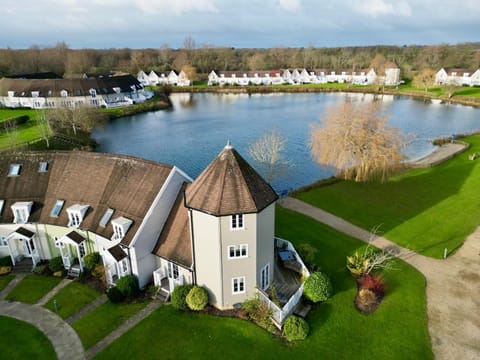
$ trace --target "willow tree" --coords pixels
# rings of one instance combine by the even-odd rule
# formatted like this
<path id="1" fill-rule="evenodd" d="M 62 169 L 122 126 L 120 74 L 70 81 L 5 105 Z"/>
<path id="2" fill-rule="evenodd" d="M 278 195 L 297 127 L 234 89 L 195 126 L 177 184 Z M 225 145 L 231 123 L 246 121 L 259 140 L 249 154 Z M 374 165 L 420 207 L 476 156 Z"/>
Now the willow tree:
<path id="1" fill-rule="evenodd" d="M 367 104 L 344 101 L 341 105 L 327 108 L 323 123 L 311 126 L 310 142 L 312 157 L 320 164 L 334 167 L 337 171 L 337 176 L 342 176 L 346 179 L 361 182 L 376 180 L 385 181 L 392 172 L 399 167 L 404 156 L 401 151 L 405 144 L 406 140 L 400 129 L 387 125 L 387 117 L 382 114 L 379 107 L 379 103 L 375 101 Z"/>

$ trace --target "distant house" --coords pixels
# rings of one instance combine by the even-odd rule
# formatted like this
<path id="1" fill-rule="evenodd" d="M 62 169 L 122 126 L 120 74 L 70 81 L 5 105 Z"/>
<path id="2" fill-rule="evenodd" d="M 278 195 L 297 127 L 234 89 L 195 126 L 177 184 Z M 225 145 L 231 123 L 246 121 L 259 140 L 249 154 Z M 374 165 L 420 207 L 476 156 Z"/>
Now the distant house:
<path id="1" fill-rule="evenodd" d="M 469 86 L 480 86 L 480 69 L 474 70 L 463 69 L 453 68 L 441 68 L 436 74 L 435 79 L 435 83 L 439 85 Z"/>
<path id="2" fill-rule="evenodd" d="M 91 106 L 98 107 L 111 107 L 124 106 L 145 101 L 153 95 L 145 91 L 143 85 L 131 75 L 95 77 L 76 79 L 18 79 L 4 78 L 0 79 L 0 106 L 9 107 L 26 107 L 34 109 L 44 109 L 62 107 Z"/>
<path id="3" fill-rule="evenodd" d="M 145 86 L 171 85 L 174 86 L 188 86 L 192 83 L 184 71 L 178 72 L 174 70 L 167 72 L 160 72 L 152 70 L 148 74 L 143 71 L 139 71 L 137 75 L 137 80 Z"/>
<path id="4" fill-rule="evenodd" d="M 177 167 L 126 156 L 80 152 L 50 152 L 20 153 L 1 157 L 0 162 L 0 256 L 10 256 L 14 266 L 29 264 L 33 270 L 40 261 L 60 256 L 66 269 L 74 269 L 76 273 L 84 271 L 84 258 L 88 253 L 99 252 L 103 261 L 107 282 L 113 286 L 120 277 L 131 274 L 138 278 L 140 286 L 144 287 L 152 281 L 161 289 L 161 293 L 168 297 L 176 286 L 189 283 L 201 285 L 208 291 L 210 303 L 221 309 L 230 309 L 258 295 L 273 311 L 273 318 L 279 326 L 296 306 L 303 292 L 302 277 L 310 275 L 292 244 L 274 236 L 275 204 L 278 196 L 231 145 L 227 145 L 194 182 Z M 272 286 L 276 288 L 280 304 L 274 303 L 268 293 Z"/>

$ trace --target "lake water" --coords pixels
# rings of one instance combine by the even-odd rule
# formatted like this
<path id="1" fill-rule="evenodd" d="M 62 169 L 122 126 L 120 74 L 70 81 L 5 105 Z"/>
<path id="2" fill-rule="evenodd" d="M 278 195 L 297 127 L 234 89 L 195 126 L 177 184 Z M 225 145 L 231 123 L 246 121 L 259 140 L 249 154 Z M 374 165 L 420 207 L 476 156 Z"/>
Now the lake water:
<path id="1" fill-rule="evenodd" d="M 337 104 L 347 98 L 363 101 L 372 101 L 372 95 L 331 93 L 321 93 L 301 94 L 255 94 L 250 96 L 246 94 L 172 94 L 173 110 L 151 112 L 113 120 L 94 130 L 93 136 L 100 144 L 96 151 L 125 154 L 175 165 L 195 179 L 223 148 L 229 140 L 241 155 L 251 162 L 247 152 L 249 145 L 268 131 L 274 128 L 287 138 L 285 157 L 289 159 L 293 166 L 287 175 L 273 181 L 273 186 L 278 190 L 302 186 L 333 174 L 333 170 L 319 166 L 311 159 L 308 141 L 311 124 L 318 123 L 327 106 Z M 384 96 L 381 102 L 382 108 L 389 116 L 389 123 L 402 129 L 404 133 L 414 134 L 415 139 L 406 151 L 409 158 L 420 158 L 435 149 L 431 144 L 432 139 L 457 133 L 465 133 L 480 129 L 480 110 L 466 106 L 424 103 L 423 101 L 405 97 Z"/>

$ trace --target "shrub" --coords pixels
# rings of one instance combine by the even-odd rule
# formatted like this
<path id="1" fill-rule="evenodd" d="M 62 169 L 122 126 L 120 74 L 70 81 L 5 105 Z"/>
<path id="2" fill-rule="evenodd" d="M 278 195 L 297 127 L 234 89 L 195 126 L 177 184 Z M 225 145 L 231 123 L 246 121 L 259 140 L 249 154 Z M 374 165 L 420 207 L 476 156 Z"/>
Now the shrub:
<path id="1" fill-rule="evenodd" d="M 173 307 L 179 310 L 187 310 L 188 308 L 187 302 L 186 299 L 188 294 L 193 287 L 192 285 L 183 285 L 179 286 L 176 286 L 173 291 L 171 295 L 171 303 Z"/>
<path id="2" fill-rule="evenodd" d="M 45 273 L 46 271 L 47 265 L 37 265 L 33 271 L 35 274 L 39 274 L 40 275 Z"/>
<path id="3" fill-rule="evenodd" d="M 248 318 L 255 323 L 260 326 L 267 329 L 272 325 L 271 318 L 273 311 L 268 308 L 267 304 L 263 302 L 260 299 L 256 298 L 255 299 L 247 300 L 242 304 L 242 308 L 245 312 Z"/>
<path id="4" fill-rule="evenodd" d="M 10 256 L 4 256 L 6 257 L 1 257 L 0 260 L 0 266 L 13 266 L 12 261 Z"/>
<path id="5" fill-rule="evenodd" d="M 292 315 L 287 318 L 283 326 L 283 334 L 289 341 L 302 340 L 306 338 L 309 332 L 309 326 L 307 322 L 302 318 Z"/>
<path id="6" fill-rule="evenodd" d="M 85 255 L 83 259 L 85 267 L 90 271 L 92 271 L 94 270 L 96 265 L 100 263 L 101 259 L 100 255 L 98 252 L 95 252 Z"/>
<path id="7" fill-rule="evenodd" d="M 125 298 L 124 294 L 116 287 L 111 287 L 107 292 L 107 296 L 111 303 L 118 303 L 122 302 Z"/>
<path id="8" fill-rule="evenodd" d="M 375 311 L 378 307 L 379 301 L 374 291 L 366 288 L 361 288 L 357 293 L 355 300 L 355 305 L 358 310 L 364 313 L 369 314 Z"/>
<path id="9" fill-rule="evenodd" d="M 130 298 L 135 296 L 137 293 L 139 288 L 138 285 L 138 279 L 133 275 L 127 275 L 122 277 L 116 282 L 116 286 L 121 293 L 126 297 Z"/>
<path id="10" fill-rule="evenodd" d="M 193 286 L 186 297 L 186 302 L 188 306 L 191 310 L 198 311 L 203 310 L 208 303 L 208 295 L 207 291 L 203 288 L 199 286 Z"/>
<path id="11" fill-rule="evenodd" d="M 102 281 L 105 281 L 105 270 L 104 265 L 99 263 L 98 265 L 97 263 L 91 273 L 93 277 L 94 277 Z"/>
<path id="12" fill-rule="evenodd" d="M 317 249 L 311 245 L 307 243 L 301 243 L 297 248 L 297 250 L 300 256 L 304 262 L 310 265 L 313 265 L 317 251 Z"/>
<path id="13" fill-rule="evenodd" d="M 5 275 L 10 273 L 12 269 L 11 266 L 0 266 L 0 275 Z"/>
<path id="14" fill-rule="evenodd" d="M 50 270 L 52 273 L 59 272 L 64 270 L 64 267 L 63 262 L 61 256 L 60 256 L 52 258 L 49 262 L 48 265 L 48 266 Z"/>
<path id="15" fill-rule="evenodd" d="M 383 283 L 383 277 L 378 275 L 369 274 L 365 274 L 365 275 L 358 279 L 357 280 L 358 287 L 361 289 L 367 289 L 371 290 L 375 293 L 377 297 L 383 297 L 385 293 L 385 291 Z"/>
<path id="16" fill-rule="evenodd" d="M 304 294 L 306 298 L 314 302 L 326 301 L 332 294 L 332 286 L 330 280 L 328 276 L 320 272 L 314 272 L 311 276 L 307 278 L 304 284 Z"/>

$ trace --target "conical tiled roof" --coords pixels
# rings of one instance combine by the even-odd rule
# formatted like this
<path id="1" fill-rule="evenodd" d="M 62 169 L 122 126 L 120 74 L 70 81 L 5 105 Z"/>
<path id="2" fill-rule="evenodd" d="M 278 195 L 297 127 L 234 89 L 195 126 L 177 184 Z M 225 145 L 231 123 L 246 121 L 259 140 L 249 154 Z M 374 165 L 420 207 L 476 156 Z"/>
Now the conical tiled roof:
<path id="1" fill-rule="evenodd" d="M 214 160 L 186 190 L 186 206 L 216 216 L 222 216 L 241 213 L 255 213 L 260 211 L 275 201 L 278 197 L 272 188 L 247 162 L 229 143 Z"/>

